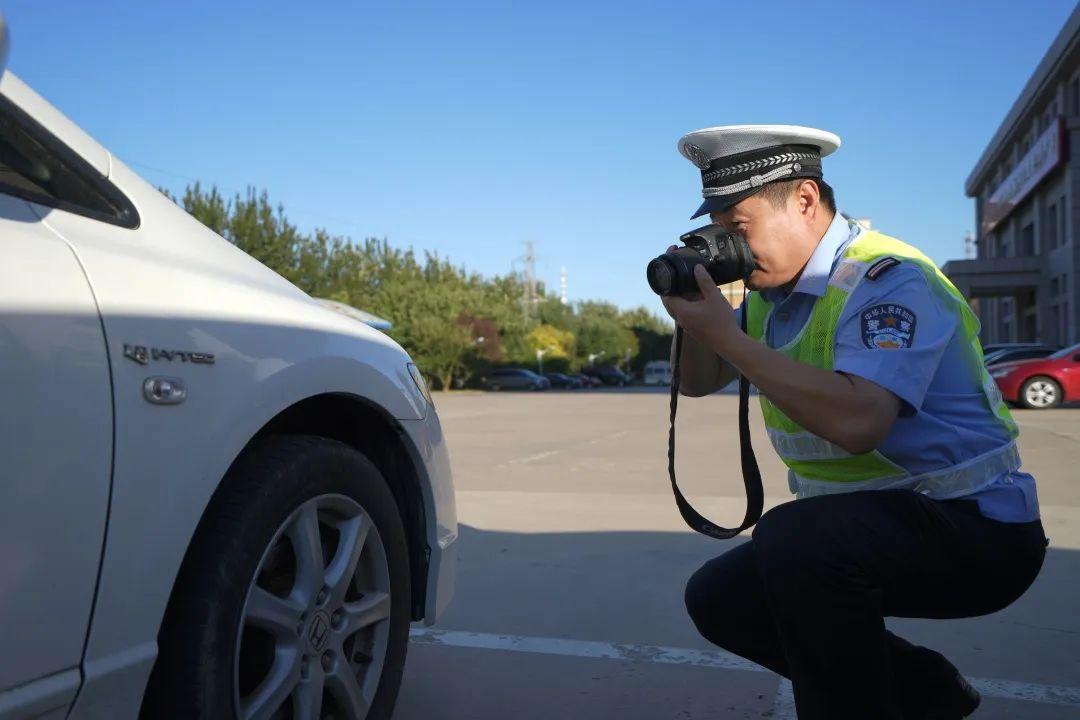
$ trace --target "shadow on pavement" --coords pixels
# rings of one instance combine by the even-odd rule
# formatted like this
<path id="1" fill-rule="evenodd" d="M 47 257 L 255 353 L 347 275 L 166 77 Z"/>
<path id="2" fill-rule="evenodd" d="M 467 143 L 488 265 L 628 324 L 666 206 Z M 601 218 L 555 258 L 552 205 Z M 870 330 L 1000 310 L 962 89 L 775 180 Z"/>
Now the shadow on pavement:
<path id="1" fill-rule="evenodd" d="M 689 532 L 596 532 L 526 533 L 489 531 L 462 525 L 458 589 L 453 604 L 434 630 L 626 644 L 632 656 L 634 645 L 716 650 L 699 637 L 684 612 L 682 594 L 685 581 L 702 563 L 743 540 L 716 542 Z M 624 720 L 758 718 L 773 717 L 779 678 L 769 672 L 698 667 L 688 664 L 658 664 L 648 659 L 606 659 L 413 643 L 395 718 L 456 720 L 617 718 Z M 1051 547 L 1039 578 L 1025 596 L 1004 611 L 986 617 L 949 621 L 889 620 L 890 628 L 914 642 L 942 651 L 969 677 L 1073 687 L 1080 686 L 1079 622 L 1074 603 L 1080 592 L 1080 552 Z M 1031 719 L 1080 717 L 1080 690 L 1076 690 L 1067 705 L 987 697 L 978 716 L 986 720 L 1020 717 Z"/>

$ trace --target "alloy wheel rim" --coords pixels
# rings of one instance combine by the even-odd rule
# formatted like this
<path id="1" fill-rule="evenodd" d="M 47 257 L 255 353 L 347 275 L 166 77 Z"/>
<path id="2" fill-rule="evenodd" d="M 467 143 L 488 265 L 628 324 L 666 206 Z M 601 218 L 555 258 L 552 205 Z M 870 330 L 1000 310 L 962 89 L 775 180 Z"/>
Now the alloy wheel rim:
<path id="1" fill-rule="evenodd" d="M 1026 398 L 1031 405 L 1041 408 L 1051 405 L 1055 402 L 1057 397 L 1056 388 L 1048 382 L 1042 381 L 1031 383 L 1026 392 Z"/>
<path id="2" fill-rule="evenodd" d="M 241 720 L 316 720 L 328 716 L 340 720 L 362 720 L 368 715 L 382 672 L 388 646 L 391 599 L 388 560 L 383 542 L 369 515 L 350 497 L 327 493 L 305 501 L 282 522 L 263 553 L 247 593 L 237 633 L 233 686 L 235 714 Z"/>

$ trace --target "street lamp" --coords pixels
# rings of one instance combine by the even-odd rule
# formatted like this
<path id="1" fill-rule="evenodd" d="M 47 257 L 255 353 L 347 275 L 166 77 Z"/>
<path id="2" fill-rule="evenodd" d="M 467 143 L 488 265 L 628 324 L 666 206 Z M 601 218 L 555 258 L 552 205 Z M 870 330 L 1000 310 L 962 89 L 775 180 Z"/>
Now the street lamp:
<path id="1" fill-rule="evenodd" d="M 543 356 L 547 353 L 549 349 L 538 349 L 536 352 L 539 373 L 537 374 L 543 375 L 543 369 L 542 360 Z"/>
<path id="2" fill-rule="evenodd" d="M 590 366 L 592 366 L 595 359 L 599 358 L 606 354 L 606 351 L 601 351 L 598 353 L 590 353 L 588 356 L 588 361 Z"/>

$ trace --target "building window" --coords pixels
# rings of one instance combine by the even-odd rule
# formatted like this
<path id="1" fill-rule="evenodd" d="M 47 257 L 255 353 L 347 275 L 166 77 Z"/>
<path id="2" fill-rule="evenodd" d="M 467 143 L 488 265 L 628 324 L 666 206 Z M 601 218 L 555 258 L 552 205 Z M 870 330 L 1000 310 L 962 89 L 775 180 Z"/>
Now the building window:
<path id="1" fill-rule="evenodd" d="M 1067 300 L 1060 304 L 1060 337 L 1059 341 L 1063 346 L 1074 342 L 1075 338 L 1072 337 L 1068 331 L 1069 330 L 1068 321 L 1068 310 L 1069 304 Z"/>
<path id="2" fill-rule="evenodd" d="M 1064 274 L 1061 277 L 1061 293 L 1067 295 L 1068 291 L 1068 275 Z"/>
<path id="3" fill-rule="evenodd" d="M 1051 280 L 1050 288 L 1051 286 L 1051 296 L 1054 297 L 1058 296 L 1060 291 L 1060 286 L 1058 278 L 1054 276 Z"/>
<path id="4" fill-rule="evenodd" d="M 1047 214 L 1044 234 L 1046 247 L 1050 249 L 1056 248 L 1058 239 L 1057 232 L 1058 223 L 1057 218 L 1057 208 L 1056 204 L 1051 204 L 1047 209 Z"/>
<path id="5" fill-rule="evenodd" d="M 1035 255 L 1035 242 L 1034 225 L 1030 223 L 1022 227 L 1018 256 L 1023 257 L 1030 257 Z"/>
<path id="6" fill-rule="evenodd" d="M 1059 215 L 1058 237 L 1059 245 L 1063 246 L 1067 244 L 1068 236 L 1066 233 L 1066 225 L 1065 221 L 1066 217 L 1066 208 L 1068 207 L 1065 201 L 1065 197 L 1063 195 L 1058 206 L 1062 209 Z"/>
<path id="7" fill-rule="evenodd" d="M 1069 97 L 1069 103 L 1070 115 L 1075 116 L 1080 114 L 1080 78 L 1076 79 L 1073 79 L 1070 84 Z"/>

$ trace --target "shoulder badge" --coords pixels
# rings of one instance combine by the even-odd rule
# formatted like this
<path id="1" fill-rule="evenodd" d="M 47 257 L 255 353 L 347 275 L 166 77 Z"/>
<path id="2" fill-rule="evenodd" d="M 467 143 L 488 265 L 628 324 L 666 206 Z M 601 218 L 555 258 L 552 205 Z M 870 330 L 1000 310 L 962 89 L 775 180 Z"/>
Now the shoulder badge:
<path id="1" fill-rule="evenodd" d="M 869 349 L 903 349 L 912 345 L 916 324 L 916 315 L 906 307 L 894 304 L 881 304 L 864 309 L 860 314 L 860 326 L 863 345 Z"/>
<path id="2" fill-rule="evenodd" d="M 871 280 L 875 280 L 885 273 L 889 270 L 901 264 L 901 261 L 891 256 L 883 258 L 872 265 L 866 272 L 864 277 Z"/>

